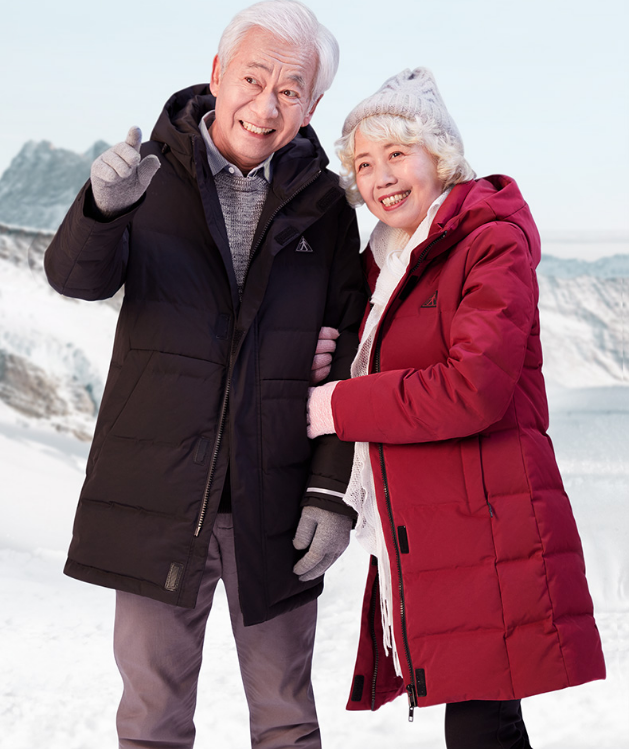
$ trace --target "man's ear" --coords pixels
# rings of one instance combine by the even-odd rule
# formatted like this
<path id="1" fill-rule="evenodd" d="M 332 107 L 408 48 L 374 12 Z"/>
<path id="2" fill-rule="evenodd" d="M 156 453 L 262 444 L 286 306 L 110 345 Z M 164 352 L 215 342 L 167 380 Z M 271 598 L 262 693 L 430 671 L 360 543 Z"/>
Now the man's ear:
<path id="1" fill-rule="evenodd" d="M 213 95 L 217 97 L 217 93 L 221 76 L 221 68 L 218 55 L 215 55 L 213 62 L 212 68 L 212 72 L 210 84 L 210 90 Z"/>
<path id="2" fill-rule="evenodd" d="M 304 127 L 308 125 L 313 115 L 318 104 L 322 98 L 323 94 L 318 98 L 309 111 L 305 116 L 300 127 Z"/>

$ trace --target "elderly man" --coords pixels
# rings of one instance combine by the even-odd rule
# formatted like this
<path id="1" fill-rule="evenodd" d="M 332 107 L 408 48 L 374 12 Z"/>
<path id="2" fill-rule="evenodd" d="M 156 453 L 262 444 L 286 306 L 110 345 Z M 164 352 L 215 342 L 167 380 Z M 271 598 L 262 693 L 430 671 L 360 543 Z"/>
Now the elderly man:
<path id="1" fill-rule="evenodd" d="M 49 283 L 63 295 L 102 300 L 126 285 L 111 364 L 79 504 L 65 573 L 75 578 L 116 589 L 115 656 L 125 685 L 117 719 L 120 747 L 192 747 L 194 739 L 193 717 L 206 623 L 218 579 L 223 579 L 250 714 L 252 745 L 264 749 L 321 747 L 311 683 L 311 666 L 317 598 L 323 588 L 322 575 L 346 547 L 353 518 L 341 500 L 349 477 L 353 447 L 329 435 L 310 445 L 305 430 L 305 406 L 312 365 L 337 380 L 348 376 L 364 304 L 355 220 L 309 122 L 337 67 L 338 43 L 305 6 L 291 0 L 269 0 L 239 12 L 223 34 L 209 83 L 177 92 L 166 104 L 149 141 L 142 145 L 138 128 L 94 163 L 90 180 L 76 199 L 45 257 Z M 320 330 L 323 347 L 336 348 L 331 363 L 313 357 Z"/>

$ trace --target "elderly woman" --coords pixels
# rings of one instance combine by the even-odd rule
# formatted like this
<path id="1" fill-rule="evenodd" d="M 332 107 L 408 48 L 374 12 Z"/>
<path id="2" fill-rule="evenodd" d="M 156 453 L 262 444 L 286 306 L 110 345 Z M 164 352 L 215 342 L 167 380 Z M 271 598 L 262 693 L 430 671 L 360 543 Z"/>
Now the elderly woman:
<path id="1" fill-rule="evenodd" d="M 535 268 L 541 255 L 538 233 L 527 204 L 512 178 L 498 175 L 477 179 L 464 157 L 461 138 L 427 68 L 396 75 L 352 111 L 345 122 L 339 146 L 348 198 L 355 205 L 364 201 L 378 220 L 363 258 L 372 296 L 351 378 L 312 389 L 308 405 L 309 437 L 335 432 L 341 439 L 356 442 L 354 467 L 346 499 L 358 512 L 357 537 L 372 556 L 363 610 L 359 650 L 348 709 L 376 709 L 402 692 L 408 695 L 410 721 L 415 707 L 446 703 L 446 743 L 449 749 L 530 748 L 519 701 L 527 696 L 605 678 L 605 668 L 586 580 L 581 544 L 547 432 L 548 416 L 542 365 Z"/>

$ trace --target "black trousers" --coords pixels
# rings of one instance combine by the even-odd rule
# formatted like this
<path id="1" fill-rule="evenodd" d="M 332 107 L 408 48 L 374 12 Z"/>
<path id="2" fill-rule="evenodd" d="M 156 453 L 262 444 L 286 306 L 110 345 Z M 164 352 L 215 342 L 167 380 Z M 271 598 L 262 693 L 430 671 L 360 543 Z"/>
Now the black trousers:
<path id="1" fill-rule="evenodd" d="M 445 718 L 446 749 L 532 749 L 522 717 L 520 700 L 502 701 L 489 701 L 474 700 L 447 704 Z"/>

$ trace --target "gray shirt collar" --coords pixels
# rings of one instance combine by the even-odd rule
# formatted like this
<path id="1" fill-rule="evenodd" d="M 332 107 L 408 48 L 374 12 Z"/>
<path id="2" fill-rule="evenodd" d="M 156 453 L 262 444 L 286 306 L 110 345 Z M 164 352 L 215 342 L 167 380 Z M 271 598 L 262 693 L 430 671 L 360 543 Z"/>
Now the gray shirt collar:
<path id="1" fill-rule="evenodd" d="M 241 171 L 238 167 L 227 160 L 220 152 L 215 145 L 210 135 L 210 127 L 215 118 L 215 111 L 213 110 L 204 115 L 200 120 L 199 127 L 206 146 L 209 164 L 213 176 L 224 170 L 228 173 L 241 176 Z M 271 154 L 266 160 L 254 168 L 248 173 L 247 178 L 260 174 L 269 184 L 271 180 L 271 162 L 274 154 Z"/>

